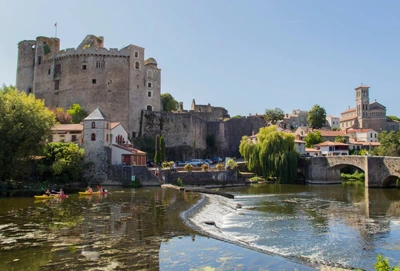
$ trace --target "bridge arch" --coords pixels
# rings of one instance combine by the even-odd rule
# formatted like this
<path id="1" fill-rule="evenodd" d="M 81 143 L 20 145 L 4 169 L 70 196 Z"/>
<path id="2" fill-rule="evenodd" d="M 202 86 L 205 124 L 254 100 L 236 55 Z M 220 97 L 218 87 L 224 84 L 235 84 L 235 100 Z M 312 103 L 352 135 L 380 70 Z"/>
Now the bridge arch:
<path id="1" fill-rule="evenodd" d="M 392 175 L 390 175 L 385 178 L 384 178 L 382 182 L 383 186 L 383 187 L 390 188 L 397 187 L 397 183 L 396 183 L 399 178 L 400 180 L 400 176 Z"/>

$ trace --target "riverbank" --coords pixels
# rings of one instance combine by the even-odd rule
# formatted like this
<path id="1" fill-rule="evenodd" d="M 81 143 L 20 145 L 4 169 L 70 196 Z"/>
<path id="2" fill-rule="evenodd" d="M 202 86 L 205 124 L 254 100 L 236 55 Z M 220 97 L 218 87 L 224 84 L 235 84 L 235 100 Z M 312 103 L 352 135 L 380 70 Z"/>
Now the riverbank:
<path id="1" fill-rule="evenodd" d="M 241 237 L 236 237 L 231 235 L 225 234 L 223 230 L 225 218 L 229 216 L 245 215 L 241 210 L 244 206 L 237 203 L 234 200 L 221 197 L 217 195 L 203 194 L 203 197 L 193 206 L 187 211 L 181 214 L 182 217 L 188 226 L 202 233 L 215 239 L 237 245 L 252 250 L 256 253 L 260 252 L 271 257 L 271 264 L 278 266 L 285 266 L 289 265 L 297 270 L 310 270 L 333 271 L 342 271 L 353 270 L 338 267 L 334 267 L 323 265 L 315 265 L 311 264 L 305 260 L 294 258 L 288 259 L 276 253 L 251 245 L 252 238 L 254 237 L 242 235 Z"/>

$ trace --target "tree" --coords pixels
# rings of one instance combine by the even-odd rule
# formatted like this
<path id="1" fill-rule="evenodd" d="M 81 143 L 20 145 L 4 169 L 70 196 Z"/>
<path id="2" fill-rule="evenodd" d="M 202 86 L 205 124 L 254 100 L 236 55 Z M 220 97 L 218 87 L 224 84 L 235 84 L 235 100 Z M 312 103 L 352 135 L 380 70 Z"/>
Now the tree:
<path id="1" fill-rule="evenodd" d="M 84 164 L 83 163 L 84 153 L 84 149 L 80 148 L 73 143 L 52 142 L 47 144 L 44 149 L 44 158 L 40 160 L 38 164 L 38 168 L 39 174 L 47 179 L 52 179 L 55 181 L 60 181 L 64 182 L 73 181 L 77 181 L 81 179 L 83 171 Z"/>
<path id="2" fill-rule="evenodd" d="M 160 150 L 160 135 L 157 134 L 155 138 L 155 148 L 154 163 L 158 166 L 161 161 Z"/>
<path id="3" fill-rule="evenodd" d="M 390 132 L 386 131 L 382 131 L 378 136 L 378 139 L 381 145 L 375 148 L 373 152 L 375 155 L 384 156 L 400 156 L 400 130 L 399 132 L 391 131 Z"/>
<path id="4" fill-rule="evenodd" d="M 272 124 L 276 124 L 278 120 L 283 120 L 283 119 L 285 115 L 282 109 L 278 108 L 274 108 L 276 109 L 267 109 L 265 112 L 265 119 L 267 122 L 271 122 Z"/>
<path id="5" fill-rule="evenodd" d="M 299 154 L 295 149 L 294 141 L 295 137 L 291 134 L 277 131 L 275 126 L 271 126 L 267 127 L 261 128 L 259 133 L 257 143 L 253 143 L 247 136 L 243 136 L 238 150 L 248 163 L 248 169 L 256 173 L 261 171 L 264 178 L 276 177 L 278 183 L 294 183 L 297 176 L 297 166 L 299 158 Z"/>
<path id="6" fill-rule="evenodd" d="M 164 137 L 162 135 L 160 138 L 160 161 L 166 161 L 165 143 Z"/>
<path id="7" fill-rule="evenodd" d="M 304 139 L 305 142 L 306 140 L 306 147 L 308 148 L 312 148 L 315 144 L 319 144 L 319 143 L 323 142 L 323 140 L 319 131 L 315 131 L 315 132 L 310 131 Z"/>
<path id="8" fill-rule="evenodd" d="M 79 124 L 84 118 L 88 116 L 88 113 L 84 110 L 83 110 L 79 104 L 73 104 L 67 111 L 67 112 L 72 118 L 72 123 L 75 124 Z"/>
<path id="9" fill-rule="evenodd" d="M 63 108 L 58 107 L 50 110 L 55 114 L 56 118 L 56 121 L 61 124 L 70 124 L 72 120 L 71 114 L 70 116 L 67 112 L 65 112 Z"/>
<path id="10" fill-rule="evenodd" d="M 309 127 L 312 127 L 318 129 L 325 125 L 326 121 L 326 112 L 324 108 L 319 106 L 320 105 L 314 105 L 310 111 L 308 113 L 308 123 Z"/>
<path id="11" fill-rule="evenodd" d="M 179 105 L 178 101 L 174 99 L 174 97 L 169 93 L 164 93 L 166 94 L 161 94 L 162 103 L 164 111 L 174 111 L 178 109 L 178 105 Z"/>
<path id="12" fill-rule="evenodd" d="M 346 143 L 346 141 L 345 137 L 338 135 L 340 136 L 336 136 L 335 138 L 335 142 Z"/>
<path id="13" fill-rule="evenodd" d="M 28 160 L 33 156 L 38 154 L 45 141 L 51 134 L 51 128 L 55 123 L 55 117 L 53 113 L 46 108 L 43 101 L 35 98 L 32 94 L 27 95 L 23 92 L 18 91 L 15 87 L 11 86 L 8 87 L 4 86 L 0 91 L 0 179 L 5 180 L 16 176 L 19 173 L 17 167 L 22 160 Z"/>

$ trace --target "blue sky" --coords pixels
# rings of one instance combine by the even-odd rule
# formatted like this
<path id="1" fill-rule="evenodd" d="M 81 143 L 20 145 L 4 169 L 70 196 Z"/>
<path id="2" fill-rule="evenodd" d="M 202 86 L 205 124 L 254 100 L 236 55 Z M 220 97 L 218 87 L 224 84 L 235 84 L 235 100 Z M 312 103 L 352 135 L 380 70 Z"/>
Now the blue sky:
<path id="1" fill-rule="evenodd" d="M 104 36 L 106 48 L 121 48 L 132 43 L 145 48 L 145 58 L 154 57 L 162 71 L 162 93 L 170 93 L 179 101 L 184 102 L 184 109 L 189 109 L 193 98 L 197 104 L 208 104 L 225 107 L 231 116 L 264 113 L 266 109 L 278 107 L 287 112 L 297 109 L 308 110 L 315 104 L 325 107 L 327 114 L 339 116 L 340 112 L 355 106 L 355 88 L 362 83 L 370 86 L 370 101 L 376 100 L 387 107 L 387 114 L 400 116 L 398 80 L 400 76 L 400 1 L 340 0 L 266 0 L 260 1 L 214 0 L 194 1 L 190 0 L 96 1 L 73 0 L 63 1 L 40 1 L 0 0 L 3 22 L 0 26 L 1 41 L 0 46 L 0 84 L 15 84 L 18 41 L 34 39 L 38 36 L 55 36 L 55 21 L 62 49 L 77 47 L 87 34 Z"/>

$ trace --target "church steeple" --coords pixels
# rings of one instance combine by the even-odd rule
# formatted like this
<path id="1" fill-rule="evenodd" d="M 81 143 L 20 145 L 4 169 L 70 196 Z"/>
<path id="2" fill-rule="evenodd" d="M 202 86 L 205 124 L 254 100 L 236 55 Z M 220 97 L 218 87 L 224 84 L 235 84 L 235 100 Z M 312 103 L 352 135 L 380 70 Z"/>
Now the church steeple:
<path id="1" fill-rule="evenodd" d="M 357 117 L 359 121 L 360 128 L 363 128 L 363 118 L 368 118 L 369 116 L 369 87 L 362 84 L 359 87 L 355 88 L 356 92 L 356 109 Z"/>

